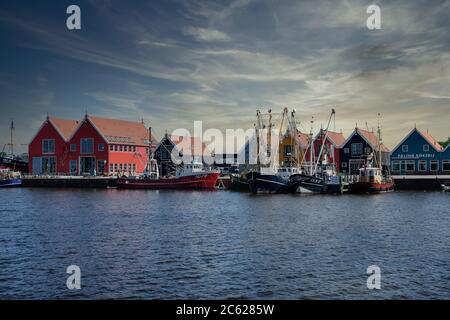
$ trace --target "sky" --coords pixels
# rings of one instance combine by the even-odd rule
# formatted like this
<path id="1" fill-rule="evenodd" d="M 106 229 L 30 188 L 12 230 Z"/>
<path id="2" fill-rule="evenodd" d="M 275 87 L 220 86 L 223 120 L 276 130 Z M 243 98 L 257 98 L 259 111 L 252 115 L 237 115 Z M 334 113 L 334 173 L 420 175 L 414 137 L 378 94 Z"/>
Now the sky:
<path id="1" fill-rule="evenodd" d="M 377 113 L 381 114 L 384 142 L 392 149 L 415 126 L 428 131 L 441 141 L 450 137 L 450 1 L 394 1 L 306 1 L 246 0 L 224 1 L 203 0 L 127 1 L 103 0 L 81 1 L 12 1 L 0 0 L 0 148 L 9 141 L 9 122 L 14 119 L 16 148 L 23 152 L 48 114 L 59 118 L 82 119 L 86 111 L 91 115 L 138 121 L 143 118 L 159 137 L 177 128 L 193 128 L 193 120 L 202 120 L 204 128 L 252 128 L 256 109 L 280 111 L 284 107 L 295 108 L 300 129 L 308 133 L 313 116 L 315 131 L 326 124 L 331 108 L 336 109 L 336 119 L 331 128 L 349 135 L 355 126 L 372 129 L 377 127 Z M 81 30 L 68 30 L 66 26 L 66 8 L 73 3 L 81 8 Z M 366 8 L 373 3 L 381 8 L 381 30 L 368 30 Z"/>

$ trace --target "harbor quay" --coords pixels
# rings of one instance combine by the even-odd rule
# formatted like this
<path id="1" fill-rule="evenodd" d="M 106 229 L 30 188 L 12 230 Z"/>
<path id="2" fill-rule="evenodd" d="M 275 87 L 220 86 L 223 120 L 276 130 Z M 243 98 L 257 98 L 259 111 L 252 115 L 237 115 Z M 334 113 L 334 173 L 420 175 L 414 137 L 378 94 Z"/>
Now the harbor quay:
<path id="1" fill-rule="evenodd" d="M 196 161 L 209 169 L 221 172 L 215 187 L 222 189 L 229 189 L 232 182 L 236 182 L 236 175 L 251 170 L 258 164 L 255 158 L 254 144 L 272 147 L 269 152 L 259 150 L 261 154 L 276 154 L 278 167 L 289 168 L 301 162 L 303 166 L 312 166 L 318 160 L 332 164 L 333 168 L 344 184 L 349 182 L 367 165 L 367 161 L 376 153 L 382 172 L 391 174 L 397 190 L 440 190 L 450 182 L 450 149 L 448 145 L 443 146 L 428 132 L 414 127 L 392 151 L 386 147 L 374 131 L 355 127 L 354 131 L 347 137 L 341 132 L 321 129 L 317 134 L 303 132 L 287 127 L 285 131 L 272 130 L 270 141 L 257 141 L 254 130 L 247 132 L 240 149 L 227 153 L 217 146 L 206 143 L 201 136 L 191 136 L 186 129 L 179 134 L 164 134 L 159 140 L 143 122 L 137 122 L 97 117 L 86 114 L 81 120 L 62 119 L 48 115 L 28 146 L 28 163 L 21 161 L 21 172 L 23 176 L 22 187 L 95 188 L 106 188 L 117 187 L 117 182 L 120 177 L 136 177 L 147 173 L 151 161 L 155 162 L 154 168 L 159 177 L 175 176 L 177 168 L 182 162 Z M 1 159 L 5 167 L 14 167 L 14 161 L 5 157 Z M 173 155 L 179 155 L 178 163 Z"/>

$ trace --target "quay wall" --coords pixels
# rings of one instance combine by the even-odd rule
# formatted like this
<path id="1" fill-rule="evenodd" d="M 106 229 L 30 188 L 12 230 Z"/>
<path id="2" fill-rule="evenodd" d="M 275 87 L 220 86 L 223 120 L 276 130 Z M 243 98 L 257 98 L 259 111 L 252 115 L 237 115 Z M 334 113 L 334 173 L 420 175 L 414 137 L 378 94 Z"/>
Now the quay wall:
<path id="1" fill-rule="evenodd" d="M 62 178 L 46 178 L 40 177 L 38 178 L 24 178 L 22 182 L 22 187 L 32 187 L 55 188 L 100 188 L 117 187 L 117 178 L 98 178 L 94 177 L 78 178 L 72 178 L 68 177 Z"/>

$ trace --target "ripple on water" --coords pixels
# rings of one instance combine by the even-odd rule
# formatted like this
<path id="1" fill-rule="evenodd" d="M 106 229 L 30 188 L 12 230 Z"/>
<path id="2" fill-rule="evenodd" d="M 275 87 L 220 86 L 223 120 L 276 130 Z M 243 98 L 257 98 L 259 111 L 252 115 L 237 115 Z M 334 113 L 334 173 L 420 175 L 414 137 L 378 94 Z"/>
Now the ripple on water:
<path id="1" fill-rule="evenodd" d="M 325 196 L 295 197 L 288 195 L 254 197 L 245 193 L 227 192 L 159 192 L 151 191 L 15 189 L 7 193 L 0 190 L 2 221 L 0 228 L 0 298 L 55 299 L 121 298 L 126 299 L 175 299 L 179 298 L 206 299 L 370 299 L 396 298 L 407 299 L 450 298 L 449 286 L 450 280 L 448 246 L 450 242 L 450 216 L 448 212 L 449 195 L 441 193 L 394 193 L 381 196 L 355 196 L 329 197 Z M 82 270 L 82 291 L 68 291 L 65 286 L 67 265 L 78 264 Z M 371 291 L 366 288 L 367 267 L 373 264 L 379 265 L 382 271 L 382 291 Z"/>

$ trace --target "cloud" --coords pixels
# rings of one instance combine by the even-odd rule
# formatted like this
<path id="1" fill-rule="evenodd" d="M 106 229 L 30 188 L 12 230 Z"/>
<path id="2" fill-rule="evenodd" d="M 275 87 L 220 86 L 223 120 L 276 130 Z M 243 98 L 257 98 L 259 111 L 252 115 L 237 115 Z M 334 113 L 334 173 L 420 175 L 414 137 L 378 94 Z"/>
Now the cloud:
<path id="1" fill-rule="evenodd" d="M 230 41 L 231 39 L 228 35 L 220 31 L 213 29 L 202 28 L 196 27 L 188 27 L 183 30 L 183 33 L 186 35 L 192 36 L 195 40 L 203 42 L 206 41 L 206 42 L 213 41 Z"/>

